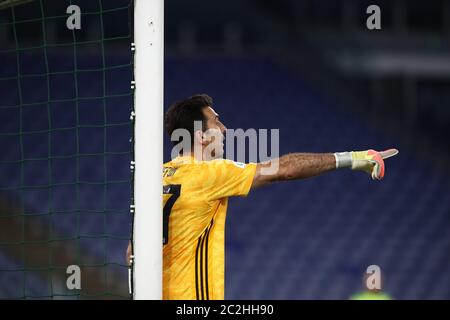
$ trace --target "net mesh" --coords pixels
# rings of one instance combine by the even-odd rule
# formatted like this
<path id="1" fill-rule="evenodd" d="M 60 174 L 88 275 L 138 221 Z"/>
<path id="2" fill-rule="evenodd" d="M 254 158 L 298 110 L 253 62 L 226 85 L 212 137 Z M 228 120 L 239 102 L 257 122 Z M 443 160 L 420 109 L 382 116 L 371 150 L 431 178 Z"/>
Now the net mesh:
<path id="1" fill-rule="evenodd" d="M 129 166 L 132 155 L 132 122 L 129 115 L 133 105 L 133 93 L 130 86 L 133 70 L 131 53 L 133 5 L 132 0 L 84 1 L 39 0 L 17 5 L 11 4 L 0 10 L 0 285 L 0 299 L 40 298 L 49 299 L 128 298 L 128 269 L 125 263 L 125 252 L 130 236 L 131 223 L 130 206 L 132 177 Z M 73 11 L 67 13 L 67 7 L 77 5 L 80 9 L 81 28 L 70 30 L 65 23 Z M 76 273 L 67 268 L 72 265 L 80 267 L 81 289 L 77 289 Z"/>

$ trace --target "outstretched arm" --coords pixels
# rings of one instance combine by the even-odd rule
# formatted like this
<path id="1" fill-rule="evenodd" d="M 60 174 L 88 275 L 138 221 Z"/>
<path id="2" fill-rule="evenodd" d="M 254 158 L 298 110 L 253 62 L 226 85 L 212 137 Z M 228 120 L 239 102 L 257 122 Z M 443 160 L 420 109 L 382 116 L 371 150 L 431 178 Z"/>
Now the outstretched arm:
<path id="1" fill-rule="evenodd" d="M 258 163 L 253 182 L 252 188 L 263 186 L 273 182 L 301 179 L 312 177 L 339 168 L 350 168 L 353 170 L 359 170 L 370 174 L 373 179 L 381 180 L 384 176 L 385 167 L 384 160 L 397 154 L 398 150 L 394 149 L 390 149 L 382 152 L 371 150 L 356 152 L 328 153 L 296 153 L 288 154 L 265 163 Z M 269 171 L 270 167 L 278 169 Z"/>

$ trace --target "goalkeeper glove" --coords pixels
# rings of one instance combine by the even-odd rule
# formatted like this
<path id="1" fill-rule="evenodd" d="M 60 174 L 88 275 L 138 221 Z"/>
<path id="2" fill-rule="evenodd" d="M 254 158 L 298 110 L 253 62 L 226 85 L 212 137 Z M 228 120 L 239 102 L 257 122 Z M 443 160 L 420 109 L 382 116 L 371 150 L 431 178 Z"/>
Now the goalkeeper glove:
<path id="1" fill-rule="evenodd" d="M 384 176 L 385 172 L 385 168 L 384 159 L 394 156 L 400 152 L 396 149 L 389 149 L 385 151 L 379 152 L 372 150 L 361 151 L 355 152 L 346 152 L 334 153 L 336 160 L 336 168 L 350 168 L 353 170 L 358 170 L 363 171 L 371 175 L 372 179 L 381 180 Z"/>

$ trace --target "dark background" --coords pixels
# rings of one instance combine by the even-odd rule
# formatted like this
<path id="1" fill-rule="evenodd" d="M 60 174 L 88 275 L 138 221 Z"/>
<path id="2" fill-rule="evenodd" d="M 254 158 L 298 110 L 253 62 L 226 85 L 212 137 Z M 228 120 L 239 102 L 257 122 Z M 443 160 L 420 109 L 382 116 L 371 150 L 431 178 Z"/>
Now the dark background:
<path id="1" fill-rule="evenodd" d="M 370 264 L 380 265 L 384 278 L 384 290 L 396 299 L 450 299 L 450 269 L 448 136 L 450 125 L 450 61 L 449 57 L 450 1 L 375 1 L 329 0 L 235 1 L 218 2 L 172 0 L 165 3 L 165 106 L 195 93 L 207 93 L 214 98 L 214 107 L 228 128 L 280 129 L 280 152 L 329 152 L 354 150 L 398 148 L 401 154 L 387 161 L 386 178 L 378 183 L 363 174 L 343 170 L 308 180 L 278 184 L 252 192 L 246 199 L 230 199 L 226 235 L 226 299 L 345 299 L 362 289 L 361 276 Z M 132 1 L 61 1 L 41 0 L 0 11 L 0 298 L 128 298 L 127 277 L 124 254 L 131 230 L 130 198 L 131 191 L 132 123 L 129 116 L 133 106 L 132 77 Z M 82 290 L 66 290 L 66 267 L 72 263 L 82 266 Z M 81 6 L 82 28 L 73 32 L 66 28 L 66 8 L 70 3 Z M 381 8 L 381 30 L 366 29 L 366 8 L 373 3 Z M 165 161 L 170 157 L 170 142 L 166 139 Z"/>

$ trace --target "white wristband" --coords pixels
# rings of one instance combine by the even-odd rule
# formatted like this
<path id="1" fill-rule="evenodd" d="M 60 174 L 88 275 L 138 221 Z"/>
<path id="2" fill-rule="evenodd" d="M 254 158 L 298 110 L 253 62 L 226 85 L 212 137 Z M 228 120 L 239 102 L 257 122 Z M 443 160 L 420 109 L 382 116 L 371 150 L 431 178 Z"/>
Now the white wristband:
<path id="1" fill-rule="evenodd" d="M 351 153 L 349 152 L 337 152 L 339 153 L 334 153 L 334 154 L 336 161 L 336 168 L 351 168 L 352 166 L 352 162 Z"/>

